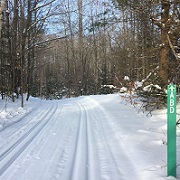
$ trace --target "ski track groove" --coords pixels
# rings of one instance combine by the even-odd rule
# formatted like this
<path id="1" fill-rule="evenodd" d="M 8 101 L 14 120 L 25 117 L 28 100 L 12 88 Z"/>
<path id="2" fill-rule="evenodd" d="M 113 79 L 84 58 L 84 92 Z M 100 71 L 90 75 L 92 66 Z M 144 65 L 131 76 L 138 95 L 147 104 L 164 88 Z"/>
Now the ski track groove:
<path id="1" fill-rule="evenodd" d="M 42 112 L 40 113 L 31 119 L 26 123 L 25 122 L 27 121 L 24 121 L 25 125 L 24 124 L 21 128 L 17 129 L 15 127 L 13 131 L 12 129 L 9 135 L 9 132 L 3 132 L 7 130 L 6 129 L 2 129 L 4 130 L 0 132 L 2 134 L 1 137 L 2 141 L 1 142 L 0 149 L 2 149 L 2 147 L 7 146 L 8 146 L 7 144 L 15 138 L 17 137 L 15 136 L 20 136 L 21 134 L 22 133 L 26 131 L 32 124 L 35 119 L 39 119 L 41 120 L 43 115 L 44 118 L 44 111 L 40 111 Z M 28 117 L 26 116 L 32 114 L 36 112 L 37 113 L 39 108 L 34 112 L 30 111 L 29 113 L 19 120 L 10 126 L 12 126 L 16 124 L 22 119 L 26 117 Z M 45 113 L 47 113 L 51 110 L 52 106 L 48 108 Z M 8 137 L 9 138 L 4 138 L 4 137 Z"/>
<path id="2" fill-rule="evenodd" d="M 78 125 L 77 134 L 75 142 L 74 152 L 71 167 L 71 171 L 72 169 L 69 179 L 72 180 L 74 179 L 74 177 L 79 180 L 84 180 L 82 178 L 82 176 L 87 176 L 86 175 L 86 168 L 87 160 L 86 158 L 84 159 L 84 155 L 82 151 L 83 150 L 86 152 L 87 152 L 87 144 L 84 150 L 81 146 L 82 145 L 87 142 L 81 142 L 84 141 L 84 137 L 83 131 L 85 126 L 84 125 L 84 118 L 82 109 L 80 104 L 77 102 L 79 110 L 80 110 L 80 116 Z M 81 162 L 81 166 L 83 162 L 83 172 L 82 170 L 79 166 L 79 164 L 78 162 Z M 83 159 L 80 161 L 81 157 L 83 157 Z M 78 170 L 81 170 L 81 172 L 78 172 Z M 88 138 L 86 137 L 85 137 L 86 140 Z"/>
<path id="3" fill-rule="evenodd" d="M 93 142 L 95 141 L 94 135 L 92 129 L 91 131 L 92 123 L 93 119 L 90 119 L 90 115 L 88 110 L 86 106 L 87 105 L 82 104 L 82 106 L 85 112 L 86 116 L 86 127 L 87 139 L 86 143 L 87 141 L 87 150 L 88 148 L 87 155 L 87 163 L 88 161 L 87 167 L 88 171 L 86 172 L 88 173 L 87 176 L 87 180 L 95 180 L 99 174 L 99 169 L 94 163 L 96 160 L 94 154 L 94 150 L 96 149 L 97 151 L 97 145 L 96 147 L 94 143 Z M 93 147 L 92 145 L 93 144 Z"/>
<path id="4" fill-rule="evenodd" d="M 15 122 L 7 126 L 5 126 L 4 125 L 3 130 L 0 131 L 2 131 L 6 129 L 7 127 L 11 126 L 16 123 L 20 121 L 24 118 L 31 114 L 32 114 L 35 109 L 35 108 L 36 107 L 32 108 L 33 109 L 25 114 L 23 114 L 25 115 L 20 118 Z M 10 111 L 9 113 L 11 113 Z"/>
<path id="5" fill-rule="evenodd" d="M 1 162 L 0 169 L 0 177 L 10 166 L 18 157 L 28 146 L 33 140 L 42 130 L 48 123 L 52 117 L 50 116 L 56 112 L 57 108 L 57 104 L 56 102 L 56 107 L 54 107 L 55 105 L 54 103 L 53 105 L 49 111 L 41 118 L 42 120 L 40 121 L 36 124 L 26 133 L 19 139 L 7 149 L 2 153 L 0 155 L 0 164 Z M 13 153 L 13 156 L 9 158 L 10 154 L 13 151 L 17 151 L 15 155 Z M 4 162 L 2 166 L 2 161 L 5 161 L 5 164 Z M 42 119 L 46 119 L 46 121 L 42 121 L 44 120 Z M 8 160 L 6 160 L 6 157 L 8 157 Z M 52 114 L 49 112 L 53 112 Z M 33 132 L 38 131 L 35 133 Z M 27 140 L 27 142 L 24 141 Z M 23 144 L 22 145 L 22 146 L 19 145 Z M 19 148 L 17 147 L 20 146 Z M 32 137 L 31 135 L 32 133 Z"/>
<path id="6" fill-rule="evenodd" d="M 38 136 L 38 139 L 36 143 L 35 143 L 33 148 L 31 148 L 31 151 L 27 154 L 25 158 L 18 167 L 16 171 L 15 172 L 15 177 L 19 179 L 23 179 L 25 178 L 21 177 L 22 175 L 22 174 L 26 173 L 26 172 L 28 168 L 31 164 L 31 159 L 40 159 L 39 156 L 41 154 L 41 150 L 45 149 L 44 148 L 44 144 L 47 143 L 46 138 L 51 135 L 55 135 L 60 128 L 61 126 L 57 126 L 57 123 L 60 119 L 61 121 L 61 113 L 63 110 L 63 106 L 62 106 L 59 113 L 54 113 L 52 117 L 51 118 L 52 120 L 55 119 L 55 122 L 51 121 L 51 122 L 50 126 L 45 126 Z M 67 123 L 63 124 L 63 127 L 61 128 L 65 129 L 64 128 L 68 122 L 65 121 Z M 48 165 L 44 171 L 44 172 L 48 171 L 48 167 L 49 169 Z M 44 174 L 42 174 L 40 175 L 44 177 L 45 172 Z M 54 132 L 53 134 L 53 130 L 55 130 Z M 50 159 L 53 159 L 54 155 L 53 157 Z M 55 117 L 58 116 L 58 118 Z M 59 107 L 59 102 L 58 105 Z M 44 133 L 47 132 L 49 133 Z M 57 109 L 59 109 L 58 107 Z M 14 179 L 13 177 L 12 179 Z M 44 179 L 43 177 L 42 179 Z"/>

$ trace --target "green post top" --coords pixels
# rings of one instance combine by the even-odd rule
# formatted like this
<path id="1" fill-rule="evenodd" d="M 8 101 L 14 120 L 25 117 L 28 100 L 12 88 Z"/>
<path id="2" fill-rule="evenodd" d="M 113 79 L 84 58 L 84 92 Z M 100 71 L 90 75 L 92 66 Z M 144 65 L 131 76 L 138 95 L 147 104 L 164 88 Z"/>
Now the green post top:
<path id="1" fill-rule="evenodd" d="M 176 85 L 171 84 L 169 85 L 168 86 L 168 92 L 172 93 L 170 92 L 176 92 Z"/>
<path id="2" fill-rule="evenodd" d="M 172 176 L 176 177 L 176 85 L 174 85 L 170 84 L 169 86 L 168 84 L 167 99 L 167 135 L 167 174 L 168 176 Z"/>

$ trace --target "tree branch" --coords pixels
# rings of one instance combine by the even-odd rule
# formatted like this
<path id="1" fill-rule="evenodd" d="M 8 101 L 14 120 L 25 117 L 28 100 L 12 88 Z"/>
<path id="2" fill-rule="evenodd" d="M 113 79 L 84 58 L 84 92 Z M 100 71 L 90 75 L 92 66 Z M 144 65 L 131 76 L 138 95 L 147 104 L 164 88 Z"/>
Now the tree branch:
<path id="1" fill-rule="evenodd" d="M 180 65 L 179 59 L 180 61 L 180 59 L 176 53 L 171 41 L 169 37 L 169 35 L 167 35 L 168 42 L 171 49 L 173 53 L 173 54 L 175 57 L 179 65 Z"/>

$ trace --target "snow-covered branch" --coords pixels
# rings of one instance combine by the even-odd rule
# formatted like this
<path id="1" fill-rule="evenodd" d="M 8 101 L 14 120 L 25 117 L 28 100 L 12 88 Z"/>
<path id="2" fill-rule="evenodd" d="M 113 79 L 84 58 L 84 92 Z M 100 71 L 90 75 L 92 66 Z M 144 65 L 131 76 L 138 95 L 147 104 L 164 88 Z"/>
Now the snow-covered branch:
<path id="1" fill-rule="evenodd" d="M 147 75 L 145 79 L 142 79 L 142 81 L 138 81 L 134 83 L 136 84 L 134 85 L 136 89 L 143 86 L 143 85 L 155 72 L 156 71 L 160 68 L 159 67 L 158 65 L 156 68 Z"/>

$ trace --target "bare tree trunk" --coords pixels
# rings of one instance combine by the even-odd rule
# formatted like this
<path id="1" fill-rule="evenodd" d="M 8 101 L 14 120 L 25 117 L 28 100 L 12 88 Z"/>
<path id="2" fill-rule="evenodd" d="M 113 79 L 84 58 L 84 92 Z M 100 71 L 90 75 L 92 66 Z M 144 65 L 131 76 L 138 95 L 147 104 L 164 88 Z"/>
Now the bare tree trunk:
<path id="1" fill-rule="evenodd" d="M 71 75 L 70 70 L 70 66 L 69 51 L 69 47 L 67 39 L 65 39 L 66 49 L 66 54 L 67 68 L 67 81 L 68 95 L 69 99 L 71 96 L 71 78 L 70 73 Z M 66 36 L 66 31 L 65 34 Z"/>
<path id="2" fill-rule="evenodd" d="M 85 87 L 84 88 L 85 82 L 85 71 L 86 61 L 84 61 L 83 54 L 83 29 L 82 14 L 82 0 L 78 0 L 78 44 L 79 58 L 81 66 L 80 68 L 81 70 L 80 76 L 81 82 L 79 85 L 80 86 L 79 88 L 81 96 L 83 91 L 83 90 Z"/>
<path id="3" fill-rule="evenodd" d="M 74 37 L 72 25 L 72 21 L 70 12 L 68 12 L 68 22 L 70 33 L 70 42 L 71 44 L 72 58 L 73 63 L 72 61 L 73 71 L 74 81 L 73 85 L 74 83 L 74 90 L 77 91 L 77 86 L 78 82 L 77 78 L 78 79 L 77 75 L 78 71 L 77 66 L 77 58 L 75 52 Z M 69 0 L 68 1 L 68 11 L 70 11 L 70 4 Z"/>
<path id="4" fill-rule="evenodd" d="M 24 5 L 22 1 L 21 0 L 20 9 L 20 16 L 21 14 L 20 18 L 21 16 L 20 23 L 20 64 L 21 80 L 21 97 L 22 95 L 21 103 L 21 107 L 24 107 L 24 99 L 23 95 L 24 91 L 24 72 L 25 68 L 24 70 L 25 53 L 25 46 L 26 42 L 25 31 L 24 32 L 25 28 L 25 22 L 24 9 Z"/>
<path id="5" fill-rule="evenodd" d="M 12 61 L 12 91 L 16 93 L 17 94 L 17 98 L 19 97 L 19 93 L 17 89 L 18 87 L 16 73 L 17 73 L 16 70 L 17 66 L 16 68 L 17 58 L 17 36 L 18 20 L 18 0 L 14 0 L 14 8 L 13 12 L 14 11 L 13 23 L 12 27 L 13 25 L 12 32 L 13 30 L 12 35 L 12 43 L 11 41 L 12 49 L 12 59 L 11 57 Z M 13 101 L 15 101 L 14 96 L 13 97 Z"/>
<path id="6" fill-rule="evenodd" d="M 3 13 L 5 6 L 5 1 L 7 0 L 1 0 L 0 11 L 0 39 L 2 36 L 2 31 L 3 17 Z"/>
<path id="7" fill-rule="evenodd" d="M 31 50 L 30 50 L 26 53 L 28 53 L 27 58 L 28 63 L 27 72 L 27 96 L 26 100 L 28 101 L 29 98 L 31 93 L 31 72 L 32 74 L 31 69 Z M 27 22 L 26 29 L 29 29 L 28 31 L 27 34 L 28 40 L 27 38 L 28 47 L 30 47 L 31 39 L 31 30 L 29 28 L 30 28 L 32 18 L 30 17 L 32 16 L 31 11 L 31 1 L 28 1 L 28 9 Z"/>
<path id="8" fill-rule="evenodd" d="M 79 45 L 80 48 L 82 45 L 83 31 L 82 15 L 82 0 L 78 0 L 78 7 L 79 21 L 79 28 L 78 32 L 79 36 L 78 35 L 79 41 L 78 39 Z"/>
<path id="9" fill-rule="evenodd" d="M 169 74 L 169 55 L 170 47 L 168 41 L 168 33 L 170 29 L 170 25 L 168 21 L 169 17 L 170 3 L 168 0 L 162 0 L 162 12 L 161 19 L 162 23 L 161 32 L 161 44 L 162 46 L 160 52 L 160 67 L 159 73 L 161 80 L 161 86 L 164 87 L 168 84 Z"/>

